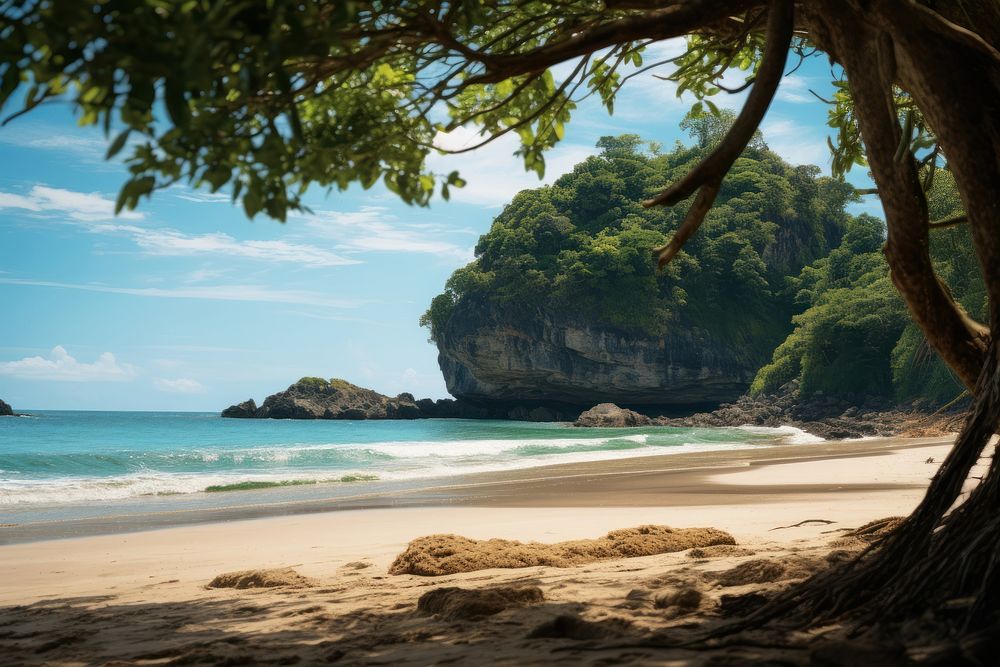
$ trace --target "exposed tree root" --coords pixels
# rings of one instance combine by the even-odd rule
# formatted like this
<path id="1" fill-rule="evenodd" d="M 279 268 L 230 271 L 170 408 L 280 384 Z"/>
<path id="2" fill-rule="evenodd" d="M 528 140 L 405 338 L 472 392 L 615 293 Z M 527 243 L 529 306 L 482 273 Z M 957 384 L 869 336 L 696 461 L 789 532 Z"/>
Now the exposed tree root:
<path id="1" fill-rule="evenodd" d="M 791 528 L 800 527 L 807 524 L 823 524 L 827 525 L 832 524 L 837 522 L 829 520 L 823 519 L 807 519 L 791 525 L 777 527 L 770 529 L 772 531 Z"/>

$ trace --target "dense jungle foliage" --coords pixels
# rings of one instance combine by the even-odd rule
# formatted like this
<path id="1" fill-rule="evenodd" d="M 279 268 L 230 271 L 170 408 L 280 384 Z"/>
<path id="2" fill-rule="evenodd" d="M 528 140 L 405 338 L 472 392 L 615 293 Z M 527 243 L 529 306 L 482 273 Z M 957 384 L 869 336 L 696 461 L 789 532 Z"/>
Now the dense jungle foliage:
<path id="1" fill-rule="evenodd" d="M 788 330 L 795 303 L 784 291 L 784 280 L 837 245 L 849 218 L 843 209 L 852 196 L 850 185 L 821 176 L 815 166 L 792 167 L 767 148 L 759 135 L 737 161 L 703 227 L 666 271 L 657 273 L 649 249 L 663 243 L 682 221 L 685 207 L 645 209 L 639 202 L 663 185 L 682 176 L 723 136 L 733 115 L 690 114 L 681 124 L 694 138 L 693 146 L 677 145 L 667 153 L 633 135 L 601 138 L 599 155 L 587 159 L 550 186 L 519 192 L 476 245 L 477 260 L 455 272 L 422 320 L 437 340 L 457 302 L 467 298 L 486 298 L 509 314 L 540 309 L 577 321 L 592 322 L 628 333 L 659 336 L 680 330 L 701 329 L 710 340 L 751 345 L 765 359 Z"/>
<path id="2" fill-rule="evenodd" d="M 922 398 L 941 404 L 963 392 L 963 386 L 926 342 L 917 325 L 913 323 L 889 277 L 888 268 L 881 251 L 885 236 L 884 222 L 864 214 L 849 221 L 841 245 L 825 257 L 804 268 L 799 276 L 788 281 L 797 304 L 805 310 L 793 318 L 795 329 L 775 351 L 771 362 L 759 370 L 751 391 L 772 391 L 792 378 L 800 379 L 802 391 L 808 395 L 818 391 L 842 395 L 851 393 L 890 396 L 903 400 Z M 978 319 L 986 318 L 986 295 L 967 226 L 960 225 L 931 230 L 931 252 L 937 272 L 969 314 Z M 948 219 L 962 213 L 961 203 L 949 172 L 939 172 L 927 196 L 931 220 Z"/>
<path id="3" fill-rule="evenodd" d="M 926 343 L 890 281 L 881 248 L 886 236 L 883 221 L 870 215 L 850 216 L 844 207 L 857 197 L 848 183 L 822 176 L 816 166 L 791 166 L 770 150 L 759 135 L 735 164 L 702 228 L 664 272 L 656 272 L 649 249 L 663 243 L 682 221 L 685 207 L 644 209 L 639 203 L 664 182 L 674 182 L 703 157 L 726 131 L 732 115 L 690 114 L 682 124 L 694 141 L 666 152 L 632 134 L 600 139 L 600 154 L 585 160 L 550 186 L 519 192 L 476 246 L 476 260 L 454 273 L 421 320 L 436 341 L 445 332 L 448 319 L 462 299 L 487 299 L 508 318 L 541 310 L 562 318 L 644 336 L 665 336 L 696 330 L 707 345 L 743 346 L 746 356 L 763 364 L 750 390 L 771 392 L 792 379 L 799 379 L 804 393 L 861 394 L 949 401 L 962 387 Z M 971 315 L 981 318 L 986 301 L 966 228 L 957 226 L 933 231 L 933 255 L 941 275 Z M 962 212 L 950 175 L 940 172 L 929 197 L 932 220 Z"/>

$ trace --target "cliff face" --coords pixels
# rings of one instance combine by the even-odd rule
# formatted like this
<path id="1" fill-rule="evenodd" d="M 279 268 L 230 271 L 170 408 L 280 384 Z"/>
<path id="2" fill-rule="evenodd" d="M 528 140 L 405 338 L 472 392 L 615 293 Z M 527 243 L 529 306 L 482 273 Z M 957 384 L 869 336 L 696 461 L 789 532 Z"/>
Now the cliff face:
<path id="1" fill-rule="evenodd" d="M 558 404 L 587 407 L 603 401 L 626 405 L 676 407 L 732 401 L 746 390 L 757 368 L 766 360 L 749 350 L 761 347 L 734 341 L 724 345 L 701 329 L 680 328 L 662 337 L 646 337 L 589 324 L 581 324 L 540 311 L 514 316 L 491 307 L 485 299 L 462 299 L 438 337 L 439 361 L 449 392 L 458 399 L 483 404 Z"/>

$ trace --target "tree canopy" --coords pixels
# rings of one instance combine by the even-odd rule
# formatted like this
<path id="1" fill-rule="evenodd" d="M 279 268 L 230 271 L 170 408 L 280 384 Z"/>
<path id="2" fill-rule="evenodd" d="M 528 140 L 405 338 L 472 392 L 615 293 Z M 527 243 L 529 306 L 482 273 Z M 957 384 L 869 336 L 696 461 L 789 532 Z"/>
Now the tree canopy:
<path id="1" fill-rule="evenodd" d="M 774 352 L 772 361 L 759 371 L 751 391 L 773 391 L 791 379 L 799 379 L 803 393 L 821 392 L 843 395 L 881 394 L 902 400 L 923 399 L 942 405 L 962 392 L 963 384 L 929 347 L 919 328 L 907 315 L 905 304 L 890 281 L 889 267 L 881 251 L 885 238 L 885 224 L 879 219 L 865 215 L 850 220 L 841 245 L 788 280 L 787 289 L 804 311 L 794 317 L 795 328 Z M 979 318 L 985 318 L 987 306 L 983 282 L 974 258 L 968 228 L 956 225 L 936 230 L 931 239 L 931 254 L 936 267 L 966 311 Z M 949 173 L 939 174 L 928 196 L 933 215 L 944 220 L 962 213 L 954 182 Z"/>

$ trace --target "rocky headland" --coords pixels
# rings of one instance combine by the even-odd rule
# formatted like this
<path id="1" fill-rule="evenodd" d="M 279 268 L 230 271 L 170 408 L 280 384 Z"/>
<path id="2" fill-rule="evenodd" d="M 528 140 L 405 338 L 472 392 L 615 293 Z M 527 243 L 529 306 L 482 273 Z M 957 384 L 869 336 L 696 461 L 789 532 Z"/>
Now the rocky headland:
<path id="1" fill-rule="evenodd" d="M 0 416 L 16 416 L 11 406 L 7 403 L 0 399 Z"/>
<path id="2" fill-rule="evenodd" d="M 259 407 L 253 399 L 229 407 L 222 411 L 222 416 L 232 418 L 316 419 L 349 419 L 354 420 L 377 419 L 464 418 L 475 419 L 511 419 L 527 421 L 572 421 L 579 413 L 538 406 L 509 405 L 485 407 L 464 401 L 451 399 L 415 399 L 412 394 L 404 393 L 391 397 L 336 378 L 328 380 L 306 376 L 284 390 L 267 397 Z"/>

